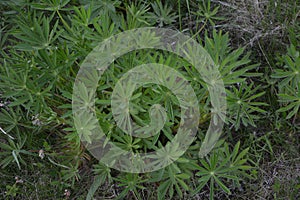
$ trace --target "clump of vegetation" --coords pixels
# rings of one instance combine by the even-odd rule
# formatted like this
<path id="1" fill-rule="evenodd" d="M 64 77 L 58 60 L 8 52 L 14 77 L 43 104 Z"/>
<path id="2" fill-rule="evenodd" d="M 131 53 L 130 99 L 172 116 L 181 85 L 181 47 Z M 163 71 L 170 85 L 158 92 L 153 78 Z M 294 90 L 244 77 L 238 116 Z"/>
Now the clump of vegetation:
<path id="1" fill-rule="evenodd" d="M 21 0 L 13 1 L 5 0 L 0 2 L 0 47 L 0 171 L 0 198 L 5 199 L 209 199 L 241 199 L 296 199 L 300 198 L 300 163 L 299 159 L 300 113 L 300 36 L 299 3 L 295 1 L 236 1 L 226 0 L 222 1 L 204 0 L 191 1 L 149 0 L 142 1 L 128 0 L 124 1 L 48 0 L 35 1 Z M 149 84 L 135 90 L 130 101 L 130 115 L 138 125 L 143 126 L 152 123 L 148 113 L 152 105 L 159 104 L 165 108 L 167 121 L 161 130 L 154 136 L 146 138 L 138 138 L 124 133 L 114 120 L 110 100 L 114 89 L 122 75 L 138 65 L 149 63 L 155 63 L 171 66 L 182 74 L 191 84 L 199 101 L 199 130 L 193 143 L 181 157 L 166 167 L 156 171 L 138 174 L 118 171 L 103 164 L 93 157 L 83 144 L 75 127 L 82 126 L 86 128 L 83 137 L 89 138 L 91 121 L 78 121 L 72 117 L 72 99 L 73 85 L 81 65 L 92 49 L 107 38 L 124 31 L 143 27 L 169 28 L 180 31 L 196 40 L 207 52 L 218 68 L 225 86 L 227 105 L 227 115 L 221 138 L 214 146 L 213 150 L 203 158 L 199 158 L 198 153 L 212 118 L 209 92 L 205 83 L 195 68 L 185 60 L 165 51 L 157 50 L 136 50 L 117 58 L 103 74 L 98 82 L 95 104 L 96 123 L 100 124 L 106 137 L 119 147 L 133 153 L 155 151 L 175 138 L 181 115 L 178 100 L 168 88 L 159 85 Z M 82 88 L 82 95 L 89 100 L 89 94 Z M 145 43 L 153 42 L 153 38 L 146 36 Z"/>

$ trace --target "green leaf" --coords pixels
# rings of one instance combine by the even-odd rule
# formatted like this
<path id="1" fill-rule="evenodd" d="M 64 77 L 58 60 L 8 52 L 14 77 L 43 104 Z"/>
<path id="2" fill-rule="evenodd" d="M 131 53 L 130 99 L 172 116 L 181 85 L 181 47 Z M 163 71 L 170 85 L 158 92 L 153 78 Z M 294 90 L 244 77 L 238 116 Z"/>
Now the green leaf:
<path id="1" fill-rule="evenodd" d="M 94 178 L 94 180 L 89 190 L 87 195 L 86 200 L 92 200 L 94 195 L 97 190 L 104 182 L 106 178 L 106 176 L 98 175 Z"/>
<path id="2" fill-rule="evenodd" d="M 14 159 L 17 164 L 19 169 L 21 169 L 18 157 L 14 149 L 12 152 L 12 154 Z"/>
<path id="3" fill-rule="evenodd" d="M 231 193 L 228 187 L 225 186 L 219 178 L 216 177 L 218 176 L 214 176 L 214 178 L 216 182 L 222 189 L 222 190 L 228 194 L 232 194 Z"/>

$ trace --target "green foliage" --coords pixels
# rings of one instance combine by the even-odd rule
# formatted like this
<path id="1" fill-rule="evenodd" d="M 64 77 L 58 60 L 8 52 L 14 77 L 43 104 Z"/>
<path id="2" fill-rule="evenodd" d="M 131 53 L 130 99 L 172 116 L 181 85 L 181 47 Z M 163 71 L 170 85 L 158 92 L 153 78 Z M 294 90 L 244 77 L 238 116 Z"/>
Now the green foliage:
<path id="1" fill-rule="evenodd" d="M 140 3 L 136 4 L 132 3 L 130 5 L 126 5 L 126 18 L 124 17 L 122 18 L 121 25 L 121 29 L 124 30 L 129 30 L 134 28 L 138 28 L 148 26 L 151 24 L 148 21 L 149 15 L 146 13 L 148 12 L 150 8 L 149 5 Z"/>
<path id="2" fill-rule="evenodd" d="M 248 198 L 259 198 L 257 185 L 264 187 L 266 174 L 272 162 L 276 159 L 297 164 L 299 153 L 299 144 L 300 73 L 298 4 L 294 0 L 290 6 L 285 3 L 271 0 L 266 4 L 258 0 L 257 9 L 249 4 L 248 8 L 257 14 L 247 28 L 238 26 L 244 32 L 225 32 L 231 25 L 229 21 L 235 17 L 233 10 L 240 8 L 239 2 L 202 0 L 198 1 L 181 0 L 175 1 L 148 0 L 142 1 L 118 1 L 108 0 L 98 1 L 74 0 L 8 1 L 0 1 L 0 164 L 1 168 L 0 199 L 69 199 L 112 199 L 214 199 L 232 198 L 240 192 Z M 204 80 L 193 66 L 185 60 L 165 51 L 150 49 L 132 51 L 116 59 L 102 75 L 94 92 L 88 92 L 86 85 L 82 84 L 75 89 L 81 101 L 87 104 L 80 109 L 88 109 L 96 115 L 97 119 L 93 119 L 84 113 L 78 118 L 72 116 L 72 99 L 73 85 L 80 66 L 93 48 L 106 39 L 123 31 L 147 26 L 167 27 L 189 33 L 201 43 L 217 66 L 225 86 L 227 98 L 227 116 L 222 138 L 210 154 L 203 158 L 197 156 L 212 117 L 211 98 Z M 127 89 L 116 103 L 121 107 L 116 113 L 122 113 L 123 99 L 130 97 L 127 122 L 120 126 L 119 122 L 124 120 L 124 115 L 113 116 L 111 101 L 112 94 L 122 76 L 134 67 L 149 63 L 156 63 L 169 66 L 179 72 L 190 82 L 199 102 L 199 130 L 195 139 L 185 153 L 177 142 L 171 142 L 176 136 L 181 120 L 181 109 L 179 100 L 170 89 L 162 85 L 149 83 L 137 88 L 130 82 L 126 82 Z M 154 156 L 161 165 L 168 164 L 165 168 L 152 172 L 141 174 L 118 172 L 96 161 L 87 151 L 82 142 L 93 143 L 92 132 L 99 124 L 104 131 L 98 137 L 106 136 L 105 145 L 110 141 L 120 148 L 136 154 L 157 151 Z M 131 120 L 141 127 L 139 133 L 149 133 L 149 137 L 134 137 L 123 130 Z M 159 44 L 159 38 L 149 32 L 137 38 L 142 46 Z M 169 86 L 180 87 L 183 81 L 172 78 L 171 72 L 162 70 L 162 74 L 154 74 L 157 78 L 170 77 L 164 83 Z M 282 183 L 280 177 L 272 184 L 273 194 L 264 198 L 282 198 L 279 187 Z M 299 182 L 295 181 L 288 187 L 291 191 L 288 197 L 298 197 Z M 274 37 L 266 51 L 261 39 L 274 33 Z M 98 79 L 98 73 L 85 74 L 90 84 L 95 84 Z M 273 45 L 288 44 L 287 52 L 282 55 Z M 267 32 L 277 25 L 284 34 L 281 41 L 276 31 Z M 22 177 L 23 183 L 15 179 L 17 175 Z M 260 46 L 251 46 L 253 41 L 257 41 Z M 249 17 L 239 17 L 247 23 Z M 157 131 L 153 124 L 159 125 L 161 129 Z M 70 197 L 63 193 L 71 190 Z M 245 39 L 246 43 L 240 43 L 240 38 Z M 254 31 L 251 42 L 247 41 Z"/>
<path id="3" fill-rule="evenodd" d="M 159 186 L 157 190 L 158 195 L 158 199 L 165 199 L 166 195 L 167 195 L 169 199 L 173 198 L 175 192 L 180 196 L 178 197 L 183 198 L 183 192 L 191 190 L 187 183 L 184 182 L 191 178 L 189 174 L 183 172 L 176 164 L 172 163 L 172 164 L 165 169 L 160 171 L 162 172 L 158 172 L 156 176 L 153 180 L 156 180 L 157 178 L 158 177 L 162 179 Z"/>
<path id="4" fill-rule="evenodd" d="M 291 45 L 288 49 L 288 53 L 280 58 L 280 65 L 284 66 L 280 68 L 282 69 L 275 69 L 274 72 L 271 77 L 274 78 L 279 79 L 278 85 L 279 93 L 283 93 L 286 92 L 285 89 L 288 86 L 297 89 L 300 81 L 300 58 L 299 51 L 297 51 L 295 46 Z"/>
<path id="5" fill-rule="evenodd" d="M 163 5 L 161 1 L 158 0 L 151 4 L 153 11 L 153 13 L 150 18 L 151 19 L 152 19 L 156 24 L 157 22 L 159 27 L 163 27 L 165 25 L 169 25 L 175 22 L 178 16 L 174 13 L 172 12 L 172 8 L 167 5 L 168 4 Z"/>
<path id="6" fill-rule="evenodd" d="M 194 14 L 197 18 L 196 22 L 200 23 L 204 23 L 206 25 L 209 21 L 210 25 L 215 26 L 215 21 L 220 20 L 221 20 L 225 19 L 217 15 L 220 6 L 212 7 L 211 4 L 211 0 L 206 0 L 208 1 L 202 0 L 204 1 L 200 1 L 198 5 L 198 10 L 192 14 Z"/>
<path id="7" fill-rule="evenodd" d="M 264 92 L 259 92 L 258 94 L 257 90 L 259 90 L 259 85 L 255 88 L 253 88 L 254 83 L 252 83 L 248 86 L 244 83 L 243 83 L 237 86 L 232 86 L 232 92 L 229 90 L 227 90 L 228 100 L 228 108 L 230 111 L 230 115 L 228 120 L 231 122 L 237 131 L 243 123 L 244 126 L 252 125 L 251 126 L 255 127 L 255 121 L 259 119 L 260 118 L 259 114 L 263 114 L 267 112 L 259 107 L 266 106 L 267 106 L 267 104 L 263 102 L 259 102 L 255 101 L 254 100 L 264 95 L 266 93 Z"/>
<path id="8" fill-rule="evenodd" d="M 22 159 L 21 155 L 23 154 L 32 155 L 30 156 L 34 155 L 23 149 L 23 147 L 26 141 L 26 136 L 21 137 L 20 135 L 17 139 L 19 140 L 17 141 L 15 141 L 9 138 L 7 143 L 1 142 L 0 145 L 2 152 L 0 152 L 0 157 L 2 157 L 2 161 L 0 163 L 1 168 L 4 168 L 11 164 L 13 162 L 15 162 L 20 170 L 21 168 L 21 164 L 27 165 L 26 164 L 26 162 Z"/>
<path id="9" fill-rule="evenodd" d="M 146 188 L 141 185 L 147 180 L 143 180 L 138 174 L 128 173 L 130 174 L 124 174 L 119 176 L 119 177 L 113 179 L 119 182 L 119 186 L 124 187 L 124 190 L 118 195 L 117 199 L 122 199 L 130 192 L 132 192 L 134 197 L 138 199 L 142 199 L 138 191 L 140 189 L 144 189 Z"/>
<path id="10" fill-rule="evenodd" d="M 69 0 L 43 0 L 38 3 L 32 3 L 31 6 L 36 9 L 43 10 L 52 11 L 56 11 L 63 10 L 63 6 L 64 7 L 71 1 Z"/>
<path id="11" fill-rule="evenodd" d="M 230 42 L 228 34 L 229 33 L 223 34 L 221 30 L 218 34 L 215 29 L 213 31 L 213 37 L 209 38 L 206 34 L 205 39 L 205 48 L 212 58 L 217 66 L 219 66 L 219 70 L 222 76 L 223 81 L 225 86 L 244 82 L 246 79 L 246 77 L 251 77 L 260 76 L 262 73 L 253 73 L 253 69 L 256 69 L 260 64 L 251 64 L 250 56 L 250 52 L 244 54 L 245 48 L 240 48 L 233 50 L 230 46 Z"/>
<path id="12" fill-rule="evenodd" d="M 51 48 L 50 44 L 55 44 L 55 42 L 61 33 L 63 31 L 57 31 L 58 21 L 55 22 L 54 26 L 51 27 L 51 32 L 50 29 L 50 24 L 49 24 L 52 19 L 51 18 L 47 18 L 44 16 L 40 16 L 38 19 L 34 18 L 32 27 L 28 26 L 28 22 L 20 23 L 18 25 L 20 29 L 14 36 L 24 42 L 25 43 L 20 43 L 16 45 L 16 48 L 20 50 L 30 51 L 32 50 L 49 49 Z M 19 22 L 20 20 L 16 21 Z"/>
<path id="13" fill-rule="evenodd" d="M 280 112 L 284 112 L 287 120 L 294 116 L 296 118 L 299 113 L 300 103 L 300 91 L 299 93 L 300 87 L 300 60 L 299 51 L 297 51 L 295 46 L 291 45 L 288 49 L 288 53 L 279 58 L 281 63 L 283 67 L 275 70 L 271 77 L 277 79 L 278 93 L 277 95 L 281 104 L 281 108 L 276 111 Z"/>
<path id="14" fill-rule="evenodd" d="M 224 148 L 218 149 L 214 151 L 210 157 L 205 160 L 200 160 L 201 165 L 198 170 L 200 171 L 195 174 L 201 178 L 199 180 L 198 178 L 199 186 L 195 189 L 194 193 L 198 192 L 209 182 L 210 199 L 214 199 L 214 192 L 216 189 L 215 185 L 217 185 L 217 188 L 221 188 L 225 192 L 228 194 L 231 194 L 230 189 L 226 185 L 224 181 L 233 181 L 237 186 L 240 181 L 242 176 L 249 176 L 246 171 L 252 168 L 251 166 L 247 165 L 247 158 L 245 158 L 247 154 L 249 149 L 245 149 L 239 153 L 240 142 L 238 142 L 230 153 L 229 149 L 227 142 L 225 143 Z"/>

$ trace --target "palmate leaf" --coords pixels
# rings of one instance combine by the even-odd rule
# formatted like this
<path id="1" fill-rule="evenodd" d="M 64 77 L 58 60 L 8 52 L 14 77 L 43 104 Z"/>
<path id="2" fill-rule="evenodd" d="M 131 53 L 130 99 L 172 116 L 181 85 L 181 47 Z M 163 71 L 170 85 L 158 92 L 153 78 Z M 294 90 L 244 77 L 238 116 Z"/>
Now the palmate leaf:
<path id="1" fill-rule="evenodd" d="M 205 48 L 212 58 L 217 66 L 221 74 L 222 82 L 223 80 L 225 86 L 234 84 L 235 83 L 240 83 L 245 81 L 245 77 L 252 76 L 250 77 L 262 75 L 262 74 L 250 71 L 258 68 L 259 64 L 250 64 L 251 60 L 249 58 L 251 53 L 244 54 L 244 48 L 239 48 L 235 50 L 231 49 L 229 43 L 229 38 L 228 33 L 222 35 L 222 31 L 218 32 L 215 29 L 213 32 L 213 37 L 209 38 L 207 34 L 205 37 Z"/>
<path id="2" fill-rule="evenodd" d="M 97 119 L 93 118 L 93 115 L 89 113 L 83 112 L 82 114 L 78 114 L 74 116 L 74 124 L 82 141 L 85 141 L 91 144 L 93 139 L 96 139 L 96 137 L 93 133 L 93 130 L 97 127 L 98 121 Z M 98 134 L 99 137 L 103 135 L 99 134 Z"/>
<path id="3" fill-rule="evenodd" d="M 34 76 L 31 76 L 35 73 L 31 73 L 32 69 L 28 63 L 24 63 L 23 71 L 16 70 L 12 67 L 4 66 L 6 70 L 4 74 L 0 74 L 0 85 L 3 92 L 2 96 L 13 102 L 10 105 L 11 107 L 21 105 L 33 113 L 37 114 L 43 110 L 48 108 L 47 103 L 46 105 L 45 99 L 51 96 L 50 91 L 52 87 L 50 84 L 46 86 L 38 82 Z"/>
<path id="4" fill-rule="evenodd" d="M 188 174 L 183 172 L 183 170 L 185 166 L 182 166 L 182 170 L 177 164 L 173 163 L 166 168 L 162 170 L 152 173 L 152 178 L 148 181 L 153 182 L 161 181 L 160 182 L 159 186 L 157 189 L 158 198 L 159 200 L 168 198 L 168 199 L 172 199 L 175 193 L 176 192 L 179 196 L 179 197 L 183 198 L 183 191 L 189 191 L 190 189 L 189 185 L 185 182 L 187 180 L 191 178 Z"/>
<path id="5" fill-rule="evenodd" d="M 228 120 L 234 125 L 236 130 L 240 127 L 240 126 L 242 122 L 244 126 L 248 126 L 248 123 L 255 127 L 255 120 L 260 118 L 259 117 L 257 113 L 261 113 L 262 114 L 266 112 L 266 111 L 261 108 L 263 106 L 267 106 L 267 104 L 263 102 L 256 102 L 255 100 L 265 94 L 265 92 L 258 92 L 258 91 L 260 87 L 256 86 L 256 88 L 252 88 L 254 87 L 254 83 L 251 83 L 251 84 L 247 86 L 246 84 L 242 83 L 239 87 L 233 86 L 231 90 L 227 90 L 227 99 L 229 111 L 229 116 Z"/>
<path id="6" fill-rule="evenodd" d="M 156 161 L 151 163 L 151 165 L 155 166 L 158 165 L 162 166 L 166 166 L 172 163 L 178 159 L 179 157 L 183 155 L 184 151 L 180 148 L 179 143 L 175 142 L 168 142 L 163 148 L 157 149 L 156 154 L 152 155 L 149 155 L 149 158 L 153 158 L 157 160 Z"/>
<path id="7" fill-rule="evenodd" d="M 296 117 L 299 113 L 300 103 L 300 59 L 299 52 L 293 44 L 288 49 L 288 54 L 278 58 L 283 61 L 285 65 L 280 69 L 275 69 L 275 72 L 271 76 L 272 78 L 277 79 L 277 83 L 279 92 L 278 91 L 279 102 L 281 103 L 281 107 L 276 112 L 286 113 L 286 119 L 289 119 L 294 116 Z"/>
<path id="8" fill-rule="evenodd" d="M 38 3 L 32 3 L 30 4 L 33 8 L 41 10 L 54 11 L 65 10 L 67 9 L 62 9 L 71 1 L 69 0 L 42 0 Z"/>
<path id="9" fill-rule="evenodd" d="M 138 28 L 150 25 L 147 20 L 149 17 L 148 12 L 150 8 L 149 5 L 141 3 L 136 3 L 138 4 L 131 3 L 130 5 L 126 5 L 126 17 L 124 17 L 122 18 L 120 26 L 122 30 L 129 30 L 134 28 Z"/>
<path id="10" fill-rule="evenodd" d="M 57 30 L 58 26 L 58 21 L 55 22 L 53 26 L 50 27 L 50 22 L 52 21 L 53 15 L 49 18 L 44 16 L 40 20 L 36 18 L 33 19 L 33 27 L 28 26 L 28 24 L 19 20 L 16 23 L 18 24 L 19 28 L 18 32 L 14 34 L 15 37 L 19 39 L 24 42 L 18 43 L 15 47 L 18 49 L 26 51 L 44 49 L 50 48 L 61 34 L 63 30 Z"/>
<path id="11" fill-rule="evenodd" d="M 142 140 L 139 138 L 134 138 L 133 140 L 132 136 L 128 135 L 124 135 L 123 137 L 120 137 L 116 135 L 111 136 L 116 140 L 115 144 L 119 147 L 125 150 L 130 151 L 135 151 L 135 149 L 137 149 L 141 147 L 139 144 L 139 142 Z"/>
<path id="12" fill-rule="evenodd" d="M 74 10 L 76 14 L 76 15 L 73 16 L 72 23 L 83 26 L 87 27 L 88 25 L 92 24 L 91 11 L 92 8 L 90 7 L 87 8 L 87 11 L 83 6 L 79 8 L 75 7 L 74 6 Z"/>
<path id="13" fill-rule="evenodd" d="M 221 188 L 225 192 L 230 195 L 231 193 L 230 189 L 226 186 L 229 180 L 236 181 L 238 182 L 241 178 L 239 177 L 245 175 L 246 171 L 251 169 L 251 166 L 246 165 L 247 159 L 246 157 L 248 152 L 249 148 L 245 149 L 239 153 L 240 141 L 235 146 L 231 152 L 230 151 L 227 143 L 224 143 L 224 148 L 216 149 L 212 153 L 209 158 L 199 159 L 202 166 L 198 166 L 198 171 L 196 175 L 201 177 L 198 180 L 199 184 L 192 194 L 198 193 L 209 181 L 210 199 L 213 199 L 216 186 Z"/>
<path id="14" fill-rule="evenodd" d="M 25 150 L 23 150 L 24 145 L 27 139 L 27 136 L 25 135 L 18 135 L 17 140 L 13 140 L 9 138 L 7 139 L 7 143 L 1 142 L 0 143 L 0 148 L 5 151 L 1 151 L 0 154 L 0 158 L 2 161 L 0 162 L 0 166 L 3 168 L 7 167 L 7 166 L 13 162 L 15 162 L 20 170 L 21 168 L 21 164 L 26 165 L 26 163 L 21 155 L 22 154 L 31 155 L 29 156 L 34 156 L 36 155 L 32 153 Z"/>
<path id="15" fill-rule="evenodd" d="M 116 199 L 124 199 L 126 196 L 130 191 L 134 193 L 134 197 L 135 195 L 139 200 L 142 199 L 140 194 L 138 191 L 138 189 L 145 189 L 145 187 L 141 184 L 147 181 L 147 178 L 146 180 L 141 178 L 138 174 L 132 173 L 127 173 L 125 174 L 121 174 L 118 178 L 112 178 L 120 183 L 119 186 L 124 187 L 125 187 L 123 191 L 120 193 Z"/>
<path id="16" fill-rule="evenodd" d="M 87 38 L 94 39 L 98 37 L 100 37 L 101 40 L 105 39 L 113 35 L 117 32 L 118 29 L 117 26 L 111 19 L 108 15 L 100 15 L 98 22 L 97 20 L 93 20 L 93 25 L 96 31 L 96 33 L 94 33 L 94 30 L 91 34 L 91 36 L 87 36 Z"/>
<path id="17" fill-rule="evenodd" d="M 218 10 L 220 6 L 218 6 L 214 8 L 212 8 L 211 4 L 211 0 L 207 0 L 209 1 L 202 1 L 202 4 L 199 3 L 199 8 L 197 12 L 193 12 L 197 17 L 197 22 L 205 22 L 205 24 L 208 20 L 211 26 L 215 26 L 215 21 L 219 20 L 223 20 L 225 18 L 217 16 Z"/>
<path id="18" fill-rule="evenodd" d="M 291 117 L 299 115 L 300 101 L 300 83 L 298 83 L 298 91 L 295 90 L 294 91 L 292 87 L 288 86 L 287 87 L 286 91 L 290 93 L 288 94 L 278 94 L 279 99 L 278 101 L 282 103 L 282 104 L 281 108 L 276 111 L 279 112 L 288 112 L 288 114 L 286 117 L 286 119 L 290 119 Z"/>
<path id="19" fill-rule="evenodd" d="M 150 14 L 150 16 L 149 18 L 153 20 L 154 23 L 158 23 L 159 25 L 157 26 L 161 27 L 164 25 L 168 25 L 174 22 L 178 16 L 174 13 L 172 12 L 172 8 L 167 5 L 168 4 L 163 5 L 161 1 L 156 1 L 153 3 L 151 3 L 151 5 L 153 9 L 154 12 Z"/>
<path id="20" fill-rule="evenodd" d="M 80 0 L 80 2 L 85 8 L 90 7 L 92 8 L 92 15 L 93 17 L 97 15 L 98 17 L 99 15 L 101 16 L 105 15 L 108 16 L 114 20 L 116 19 L 116 8 L 120 6 L 121 2 L 122 1 L 116 0 L 103 0 L 99 1 L 95 0 Z"/>
<path id="21" fill-rule="evenodd" d="M 279 58 L 283 60 L 283 61 L 285 65 L 280 69 L 275 69 L 274 73 L 271 76 L 272 78 L 279 79 L 278 82 L 279 92 L 281 93 L 285 92 L 285 90 L 286 86 L 290 86 L 293 88 L 297 88 L 300 81 L 300 60 L 299 51 L 296 50 L 295 46 L 291 45 L 288 49 L 288 54 L 281 57 Z"/>

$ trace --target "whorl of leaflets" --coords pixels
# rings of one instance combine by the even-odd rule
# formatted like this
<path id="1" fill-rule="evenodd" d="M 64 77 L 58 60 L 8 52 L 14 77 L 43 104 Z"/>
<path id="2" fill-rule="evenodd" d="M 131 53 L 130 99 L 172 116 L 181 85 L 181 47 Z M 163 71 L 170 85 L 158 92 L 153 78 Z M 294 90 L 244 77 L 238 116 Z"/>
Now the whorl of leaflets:
<path id="1" fill-rule="evenodd" d="M 118 58 L 125 54 L 134 50 L 149 49 L 163 50 L 177 55 L 188 61 L 199 72 L 209 91 L 212 110 L 210 124 L 199 152 L 200 157 L 207 155 L 212 149 L 221 134 L 225 119 L 226 105 L 225 92 L 224 85 L 217 67 L 212 60 L 207 52 L 193 39 L 177 31 L 160 28 L 140 28 L 123 32 L 113 36 L 105 40 L 96 47 L 86 58 L 82 64 L 77 76 L 73 91 L 72 109 L 76 128 L 80 136 L 81 140 L 93 156 L 109 167 L 125 172 L 140 173 L 155 171 L 165 167 L 178 159 L 184 153 L 194 140 L 197 133 L 200 114 L 199 111 L 199 103 L 193 89 L 183 75 L 170 66 L 153 63 L 137 66 L 127 72 L 120 78 L 115 87 L 111 99 L 112 113 L 117 126 L 127 134 L 137 137 L 145 138 L 150 137 L 158 133 L 164 126 L 167 119 L 167 115 L 165 110 L 162 106 L 157 104 L 153 105 L 149 111 L 151 122 L 146 127 L 141 127 L 132 120 L 129 110 L 129 100 L 133 93 L 137 88 L 149 83 L 162 85 L 169 89 L 177 98 L 180 104 L 181 114 L 180 125 L 174 138 L 163 147 L 153 152 L 139 154 L 125 150 L 117 146 L 113 142 L 108 141 L 103 131 L 98 122 L 95 112 L 95 94 L 99 80 L 107 68 Z"/>

